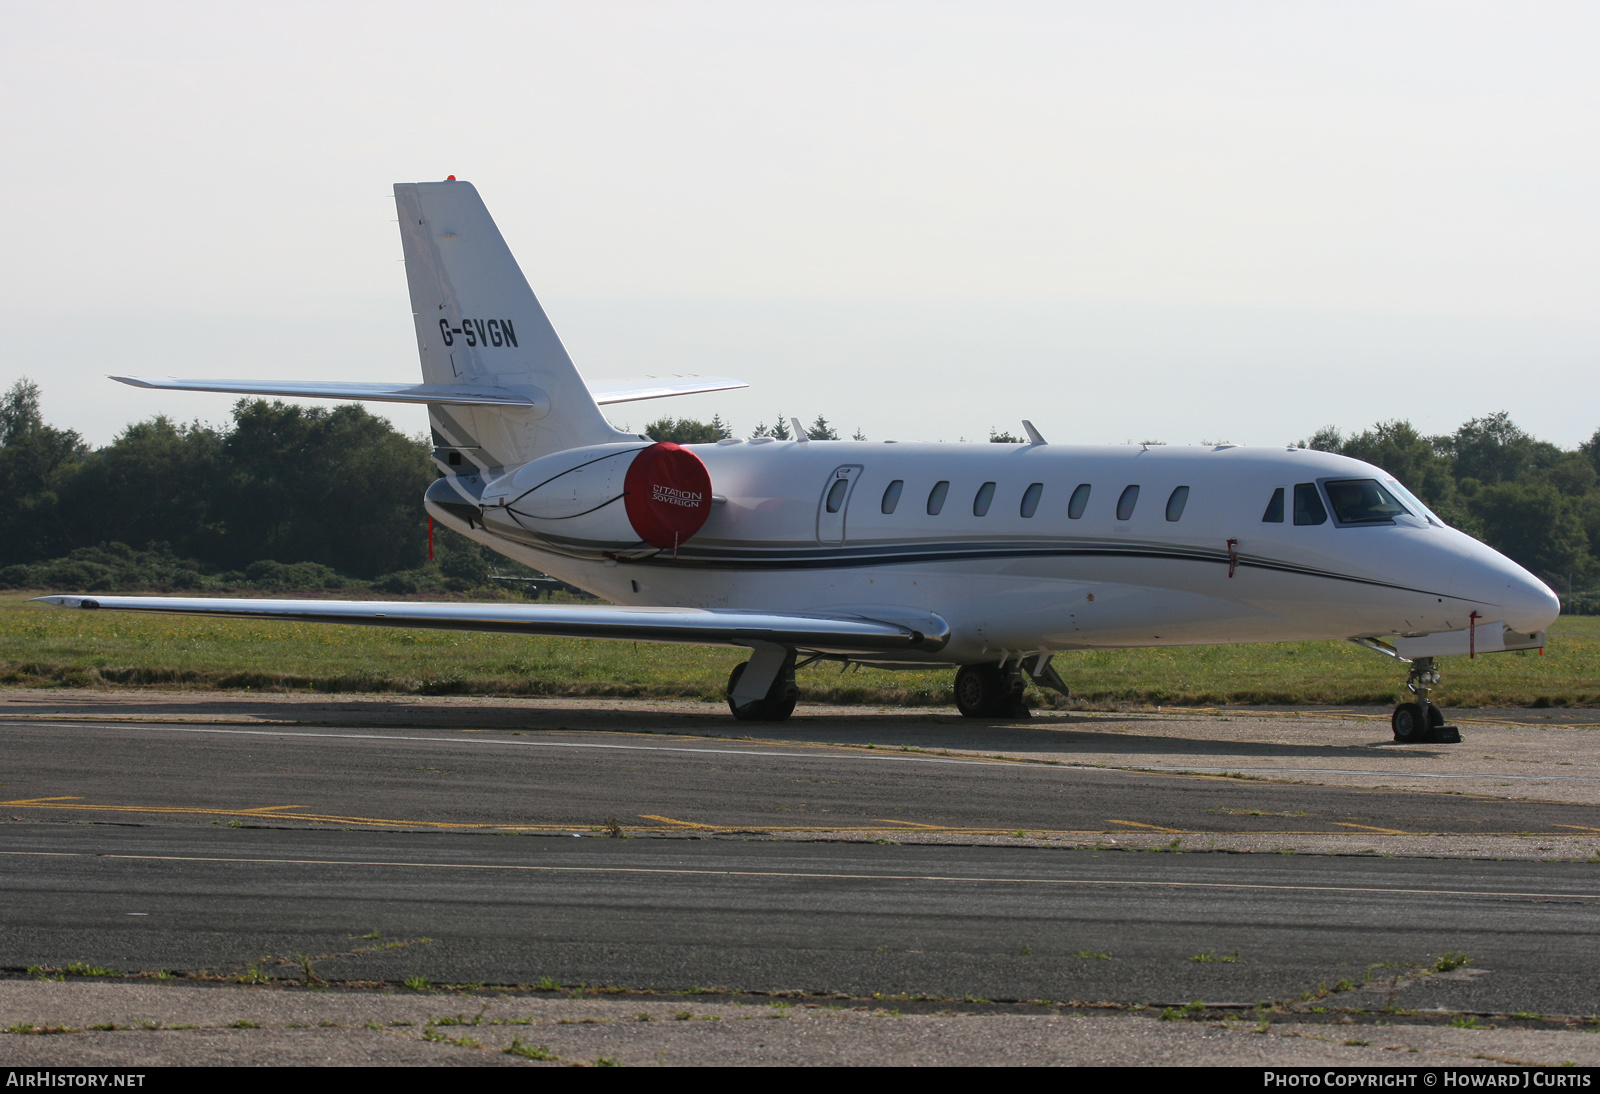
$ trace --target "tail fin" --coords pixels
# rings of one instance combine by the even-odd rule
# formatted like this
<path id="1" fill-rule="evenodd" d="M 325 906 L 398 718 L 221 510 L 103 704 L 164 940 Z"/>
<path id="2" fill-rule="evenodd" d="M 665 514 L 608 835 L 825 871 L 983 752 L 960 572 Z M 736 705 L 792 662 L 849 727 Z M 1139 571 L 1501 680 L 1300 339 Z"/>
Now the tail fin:
<path id="1" fill-rule="evenodd" d="M 474 187 L 469 182 L 451 181 L 394 185 L 424 383 L 493 385 L 529 394 L 532 406 L 522 408 L 428 404 L 436 446 L 459 451 L 467 461 L 491 472 L 558 451 L 626 439 L 605 420 Z"/>

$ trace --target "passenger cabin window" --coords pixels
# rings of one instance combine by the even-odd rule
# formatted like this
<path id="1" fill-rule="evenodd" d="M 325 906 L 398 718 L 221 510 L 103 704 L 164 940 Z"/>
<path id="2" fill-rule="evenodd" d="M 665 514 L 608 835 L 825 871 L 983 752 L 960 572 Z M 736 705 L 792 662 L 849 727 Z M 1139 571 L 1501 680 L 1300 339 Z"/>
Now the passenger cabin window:
<path id="1" fill-rule="evenodd" d="M 1134 511 L 1141 488 L 1137 485 L 1129 485 L 1122 493 L 1116 506 L 1116 516 L 1118 521 L 1129 521 Z"/>
<path id="2" fill-rule="evenodd" d="M 1036 511 L 1042 495 L 1043 483 L 1033 483 L 1028 487 L 1023 496 L 1020 508 L 1020 515 L 1024 518 L 1032 518 Z"/>
<path id="3" fill-rule="evenodd" d="M 1069 519 L 1078 519 L 1082 517 L 1091 493 L 1091 486 L 1087 484 L 1080 484 L 1074 491 L 1069 501 L 1068 512 Z"/>
<path id="4" fill-rule="evenodd" d="M 996 484 L 992 482 L 986 482 L 979 489 L 974 499 L 973 506 L 973 515 L 980 517 L 985 516 L 992 503 Z"/>
<path id="5" fill-rule="evenodd" d="M 1391 523 L 1396 515 L 1409 514 L 1409 510 L 1374 479 L 1328 481 L 1324 485 L 1336 518 L 1342 524 L 1375 523 Z"/>
<path id="6" fill-rule="evenodd" d="M 881 504 L 881 512 L 886 515 L 893 514 L 897 506 L 903 487 L 903 480 L 898 479 L 891 482 L 884 492 Z"/>
<path id="7" fill-rule="evenodd" d="M 1298 525 L 1321 525 L 1327 521 L 1327 513 L 1316 487 L 1315 483 L 1296 484 L 1294 491 L 1294 511 L 1293 524 Z"/>
<path id="8" fill-rule="evenodd" d="M 1170 494 L 1166 509 L 1166 521 L 1175 522 L 1181 519 L 1188 497 L 1190 489 L 1188 486 L 1179 486 Z"/>
<path id="9" fill-rule="evenodd" d="M 849 485 L 849 479 L 838 479 L 832 485 L 826 497 L 825 508 L 828 513 L 837 513 L 843 504 Z"/>
<path id="10" fill-rule="evenodd" d="M 930 492 L 927 503 L 927 515 L 938 515 L 941 511 L 947 495 L 949 487 L 949 481 L 939 481 Z"/>
<path id="11" fill-rule="evenodd" d="M 1262 521 L 1268 523 L 1282 523 L 1284 519 L 1284 488 L 1280 487 L 1274 491 L 1263 516 Z"/>

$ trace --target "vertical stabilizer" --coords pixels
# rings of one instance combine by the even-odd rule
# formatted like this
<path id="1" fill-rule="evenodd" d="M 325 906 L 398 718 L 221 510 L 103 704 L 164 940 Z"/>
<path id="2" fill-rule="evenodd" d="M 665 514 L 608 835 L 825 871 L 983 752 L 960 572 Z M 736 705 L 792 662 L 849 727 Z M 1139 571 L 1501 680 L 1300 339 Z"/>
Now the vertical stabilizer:
<path id="1" fill-rule="evenodd" d="M 426 383 L 495 385 L 531 395 L 531 408 L 428 406 L 437 446 L 461 451 L 464 463 L 487 469 L 513 466 L 560 450 L 629 439 L 606 422 L 473 185 L 454 180 L 434 183 L 398 184 L 394 187 L 423 376 Z"/>

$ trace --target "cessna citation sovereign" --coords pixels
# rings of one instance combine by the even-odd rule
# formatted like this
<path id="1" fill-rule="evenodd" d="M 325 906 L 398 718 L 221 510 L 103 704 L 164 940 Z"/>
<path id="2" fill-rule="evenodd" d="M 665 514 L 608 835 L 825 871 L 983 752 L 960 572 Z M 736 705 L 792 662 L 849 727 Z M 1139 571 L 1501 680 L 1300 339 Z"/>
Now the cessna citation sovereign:
<path id="1" fill-rule="evenodd" d="M 938 444 L 837 442 L 759 438 L 682 446 L 617 431 L 600 412 L 603 404 L 746 386 L 736 380 L 583 381 L 472 184 L 453 180 L 394 186 L 423 377 L 421 384 L 115 378 L 141 387 L 427 404 L 439 477 L 424 496 L 431 517 L 493 550 L 596 594 L 610 605 L 520 605 L 52 595 L 57 606 L 739 646 L 752 653 L 729 677 L 728 702 L 736 719 L 780 721 L 796 706 L 795 669 L 819 659 L 897 668 L 952 665 L 958 709 L 970 717 L 1022 716 L 1025 682 L 1068 691 L 1051 658 L 1085 649 L 1350 639 L 1410 666 L 1406 685 L 1416 698 L 1394 710 L 1393 731 L 1399 741 L 1457 739 L 1430 698 L 1438 656 L 1540 648 L 1560 606 L 1549 588 L 1518 565 L 1443 522 L 1381 468 L 1337 455 L 1292 448 L 1051 445 L 1030 422 L 1027 443 Z"/>

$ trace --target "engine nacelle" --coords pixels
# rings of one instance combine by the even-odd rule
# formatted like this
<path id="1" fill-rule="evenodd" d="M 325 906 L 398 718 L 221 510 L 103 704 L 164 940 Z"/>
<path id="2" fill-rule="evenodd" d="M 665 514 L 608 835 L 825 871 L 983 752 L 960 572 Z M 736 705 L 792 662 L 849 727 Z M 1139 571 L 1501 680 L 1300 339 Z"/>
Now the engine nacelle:
<path id="1" fill-rule="evenodd" d="M 482 498 L 484 524 L 494 533 L 547 549 L 587 557 L 641 549 L 674 549 L 701 529 L 710 513 L 712 498 L 709 472 L 698 456 L 672 442 L 644 445 L 635 443 L 595 446 L 553 454 L 531 462 L 488 484 Z"/>

